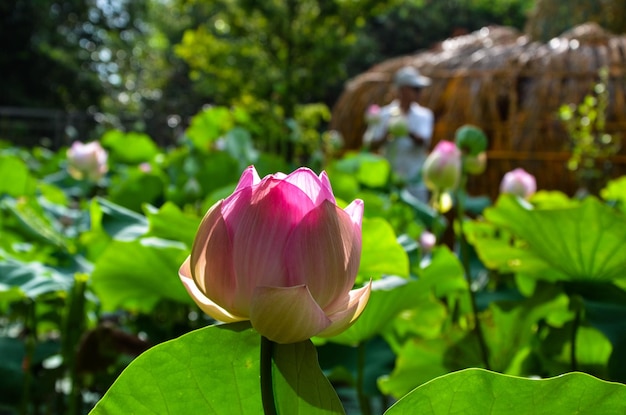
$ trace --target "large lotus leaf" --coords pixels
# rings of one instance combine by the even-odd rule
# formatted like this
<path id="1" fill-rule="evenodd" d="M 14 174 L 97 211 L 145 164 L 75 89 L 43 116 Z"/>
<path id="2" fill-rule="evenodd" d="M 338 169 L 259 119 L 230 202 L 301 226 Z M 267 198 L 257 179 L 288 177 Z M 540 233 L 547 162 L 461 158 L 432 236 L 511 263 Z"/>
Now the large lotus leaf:
<path id="1" fill-rule="evenodd" d="M 480 259 L 487 268 L 496 269 L 504 273 L 518 273 L 524 275 L 532 275 L 541 276 L 542 279 L 551 281 L 567 279 L 567 276 L 555 269 L 548 263 L 529 249 L 524 241 L 514 241 L 511 232 L 502 229 L 490 222 L 469 221 L 464 224 L 464 231 L 468 241 L 475 249 Z"/>
<path id="2" fill-rule="evenodd" d="M 481 365 L 481 359 L 477 341 L 474 336 L 459 328 L 453 328 L 446 331 L 436 338 L 430 339 L 422 339 L 418 337 L 411 338 L 403 344 L 402 348 L 398 350 L 396 364 L 393 370 L 389 375 L 379 378 L 378 385 L 381 391 L 398 399 L 405 395 L 415 388 L 435 378 L 450 372 L 468 367 Z M 408 411 L 407 413 L 415 413 L 419 415 L 419 411 Z"/>
<path id="3" fill-rule="evenodd" d="M 2 178 L 0 181 L 0 195 L 7 194 L 16 197 L 35 194 L 36 182 L 29 172 L 29 169 L 26 163 L 17 156 L 2 154 L 4 155 L 0 155 L 0 177 Z"/>
<path id="4" fill-rule="evenodd" d="M 593 197 L 589 197 L 579 204 L 567 207 L 536 209 L 519 199 L 508 195 L 500 197 L 496 206 L 485 211 L 485 217 L 492 223 L 510 232 L 517 242 L 524 255 L 509 257 L 509 263 L 522 263 L 530 261 L 541 261 L 555 271 L 549 274 L 549 279 L 570 280 L 607 281 L 626 278 L 626 252 L 623 248 L 626 241 L 626 217 Z M 535 278 L 547 278 L 542 272 L 535 272 Z M 477 245 L 477 251 L 486 252 Z"/>
<path id="5" fill-rule="evenodd" d="M 25 237 L 29 240 L 34 240 L 45 243 L 66 251 L 71 250 L 71 243 L 65 237 L 60 230 L 61 226 L 53 217 L 45 212 L 37 199 L 33 198 L 26 198 L 22 197 L 17 199 L 11 198 L 6 198 L 0 201 L 0 209 L 6 209 L 12 216 L 15 220 L 15 228 Z"/>
<path id="6" fill-rule="evenodd" d="M 145 209 L 149 224 L 149 235 L 151 236 L 183 242 L 189 247 L 191 247 L 197 231 L 200 224 L 201 218 L 183 213 L 178 206 L 170 202 L 167 202 L 158 209 L 148 205 Z"/>
<path id="7" fill-rule="evenodd" d="M 361 284 L 373 279 L 378 279 L 385 275 L 395 275 L 403 277 L 408 277 L 409 273 L 409 260 L 407 255 L 403 248 L 398 242 L 391 226 L 387 221 L 381 218 L 365 218 L 363 221 L 362 232 L 362 252 L 359 272 L 357 283 Z"/>
<path id="8" fill-rule="evenodd" d="M 108 198 L 114 203 L 136 212 L 140 211 L 143 204 L 155 203 L 163 194 L 164 190 L 164 180 L 157 174 L 145 173 L 136 168 L 132 169 L 128 169 L 124 176 L 118 176 L 110 183 Z"/>
<path id="9" fill-rule="evenodd" d="M 216 190 L 228 185 L 237 183 L 243 169 L 239 168 L 239 162 L 226 152 L 214 152 L 203 156 L 198 159 L 198 172 L 194 177 L 196 178 L 202 191 L 202 195 L 206 195 Z"/>
<path id="10" fill-rule="evenodd" d="M 17 260 L 4 258 L 0 262 L 0 300 L 6 300 L 11 301 L 23 298 L 37 299 L 41 295 L 57 292 L 62 292 L 69 291 L 73 284 L 74 280 L 74 274 L 69 272 L 63 272 L 38 262 L 25 263 Z"/>
<path id="11" fill-rule="evenodd" d="M 548 379 L 531 379 L 505 375 L 481 369 L 468 369 L 442 376 L 415 389 L 400 400 L 384 413 L 388 415 L 413 414 L 427 415 L 432 414 L 442 415 L 447 414 L 481 415 L 489 414 L 543 415 L 564 414 L 622 414 L 626 409 L 626 385 L 603 381 L 584 373 L 571 373 Z"/>
<path id="12" fill-rule="evenodd" d="M 378 188 L 386 186 L 389 180 L 391 169 L 389 162 L 385 158 L 369 153 L 362 153 L 358 154 L 359 166 L 356 176 L 360 183 L 371 188 Z"/>
<path id="13" fill-rule="evenodd" d="M 534 296 L 517 301 L 504 301 L 491 303 L 489 307 L 490 313 L 489 324 L 483 324 L 483 330 L 488 345 L 491 368 L 498 371 L 516 375 L 523 369 L 515 359 L 520 356 L 520 351 L 530 350 L 537 339 L 537 327 L 543 322 L 560 324 L 573 319 L 573 313 L 568 310 L 569 302 L 566 296 L 560 292 L 553 285 L 537 292 Z"/>
<path id="14" fill-rule="evenodd" d="M 178 269 L 189 253 L 188 249 L 183 243 L 156 238 L 144 238 L 136 241 L 123 241 L 115 240 L 110 243 L 96 261 L 92 277 L 93 288 L 100 299 L 105 310 L 114 310 L 119 306 L 146 312 L 150 312 L 160 299 L 168 299 L 184 303 L 192 303 L 178 276 Z"/>
<path id="15" fill-rule="evenodd" d="M 442 297 L 454 292 L 462 292 L 467 290 L 467 283 L 464 276 L 464 271 L 462 265 L 456 255 L 446 246 L 441 246 L 434 248 L 430 260 L 426 266 L 420 270 L 419 275 L 420 281 L 422 285 L 422 290 L 432 290 L 436 297 Z"/>
<path id="16" fill-rule="evenodd" d="M 147 134 L 135 132 L 131 132 L 125 133 L 118 130 L 110 130 L 104 134 L 101 140 L 103 145 L 110 150 L 112 159 L 123 163 L 136 164 L 149 161 L 159 153 L 159 148 Z"/>
<path id="17" fill-rule="evenodd" d="M 259 376 L 260 337 L 246 322 L 203 328 L 154 347 L 135 359 L 120 376 L 92 411 L 91 415 L 120 414 L 125 413 L 182 414 L 255 415 L 263 413 Z M 273 379 L 275 399 L 279 414 L 343 414 L 340 402 L 332 387 L 319 368 L 316 351 L 309 341 L 285 345 L 274 345 Z"/>
<path id="18" fill-rule="evenodd" d="M 234 127 L 224 135 L 224 149 L 233 159 L 238 161 L 239 166 L 238 170 L 243 171 L 248 165 L 255 164 L 259 155 L 259 151 L 255 149 L 253 141 L 250 132 L 244 128 L 240 127 Z"/>
<path id="19" fill-rule="evenodd" d="M 104 231 L 114 239 L 118 240 L 129 241 L 136 240 L 148 231 L 148 222 L 144 216 L 139 214 L 124 207 L 102 198 L 97 198 L 92 201 L 90 208 L 90 212 L 92 220 L 92 229 L 95 231 Z"/>
<path id="20" fill-rule="evenodd" d="M 210 149 L 212 143 L 216 140 L 223 134 L 233 127 L 233 117 L 231 111 L 225 107 L 215 106 L 203 110 L 197 114 L 191 119 L 191 123 L 186 132 L 187 137 L 189 138 L 196 148 L 206 152 Z"/>
<path id="21" fill-rule="evenodd" d="M 368 303 L 358 320 L 349 328 L 345 331 L 331 339 L 334 342 L 351 345 L 356 345 L 378 334 L 386 328 L 393 320 L 398 313 L 413 306 L 421 294 L 419 281 L 414 280 L 410 280 L 394 276 L 389 276 L 377 281 L 372 282 L 372 289 Z"/>
<path id="22" fill-rule="evenodd" d="M 626 213 L 626 175 L 619 178 L 608 182 L 605 188 L 600 191 L 601 197 L 608 202 L 614 204 L 617 208 Z"/>

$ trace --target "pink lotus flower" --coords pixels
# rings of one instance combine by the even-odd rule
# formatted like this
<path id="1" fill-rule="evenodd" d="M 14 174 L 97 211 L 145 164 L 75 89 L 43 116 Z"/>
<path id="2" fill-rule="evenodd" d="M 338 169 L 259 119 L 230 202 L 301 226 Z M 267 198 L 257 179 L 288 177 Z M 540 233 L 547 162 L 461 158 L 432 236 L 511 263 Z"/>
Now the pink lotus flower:
<path id="1" fill-rule="evenodd" d="M 419 238 L 419 245 L 423 253 L 427 253 L 431 252 L 436 245 L 437 239 L 436 241 L 436 236 L 432 233 L 426 230 L 424 230 L 421 234 Z"/>
<path id="2" fill-rule="evenodd" d="M 500 185 L 500 193 L 506 193 L 513 194 L 526 199 L 535 193 L 537 189 L 536 181 L 535 177 L 521 168 L 517 168 L 504 175 Z"/>
<path id="3" fill-rule="evenodd" d="M 460 151 L 456 146 L 454 142 L 442 140 L 435 147 L 426 159 L 422 168 L 423 179 L 426 186 L 432 191 L 441 190 L 453 190 L 458 186 L 461 175 L 462 164 L 461 159 L 462 155 Z"/>
<path id="4" fill-rule="evenodd" d="M 67 151 L 68 173 L 73 177 L 78 180 L 86 179 L 94 181 L 100 180 L 108 170 L 107 162 L 108 154 L 97 141 L 90 142 L 86 144 L 76 141 L 72 145 Z"/>
<path id="5" fill-rule="evenodd" d="M 373 104 L 368 107 L 368 108 L 365 115 L 365 120 L 367 124 L 376 124 L 380 123 L 381 119 L 381 109 L 379 105 Z"/>
<path id="6" fill-rule="evenodd" d="M 345 330 L 359 317 L 369 298 L 370 286 L 352 290 L 358 270 L 361 251 L 361 225 L 364 202 L 356 200 L 343 210 L 338 207 L 326 173 L 318 175 L 306 168 L 301 168 L 288 175 L 279 173 L 260 179 L 253 165 L 245 170 L 233 194 L 227 198 L 216 203 L 206 214 L 199 228 L 190 255 L 180 268 L 179 275 L 188 292 L 202 310 L 217 320 L 227 322 L 250 320 L 253 327 L 262 335 L 278 343 L 294 343 L 316 336 L 332 336 Z"/>

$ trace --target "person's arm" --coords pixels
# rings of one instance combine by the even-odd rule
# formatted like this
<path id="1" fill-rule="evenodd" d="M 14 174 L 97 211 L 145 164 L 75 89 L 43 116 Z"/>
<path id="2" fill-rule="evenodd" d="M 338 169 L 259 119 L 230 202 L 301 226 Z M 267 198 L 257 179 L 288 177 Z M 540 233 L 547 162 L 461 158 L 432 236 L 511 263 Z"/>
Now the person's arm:
<path id="1" fill-rule="evenodd" d="M 388 126 L 389 116 L 383 108 L 380 120 L 377 124 L 373 124 L 368 127 L 365 133 L 364 138 L 364 144 L 368 149 L 372 151 L 376 151 L 381 148 L 388 138 L 389 133 L 388 130 Z"/>
<path id="2" fill-rule="evenodd" d="M 422 146 L 431 140 L 425 138 L 418 133 L 414 132 L 409 132 L 409 136 L 412 140 L 415 145 L 418 146 Z"/>

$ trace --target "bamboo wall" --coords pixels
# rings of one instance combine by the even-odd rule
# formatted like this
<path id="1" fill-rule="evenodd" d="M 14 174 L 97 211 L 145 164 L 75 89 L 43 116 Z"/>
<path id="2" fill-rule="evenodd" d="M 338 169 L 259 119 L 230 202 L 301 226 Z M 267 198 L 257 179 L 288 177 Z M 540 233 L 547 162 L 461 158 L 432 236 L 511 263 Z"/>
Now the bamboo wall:
<path id="1" fill-rule="evenodd" d="M 573 173 L 566 169 L 565 163 L 569 157 L 567 134 L 557 116 L 559 106 L 568 103 L 579 103 L 597 81 L 599 68 L 608 67 L 610 99 L 607 115 L 607 132 L 622 135 L 625 142 L 618 156 L 611 159 L 614 165 L 613 178 L 626 173 L 626 69 L 626 36 L 612 36 L 596 25 L 589 24 L 578 27 L 547 43 L 531 42 L 513 29 L 504 27 L 488 27 L 468 35 L 443 41 L 436 49 L 383 62 L 349 82 L 334 108 L 331 126 L 343 135 L 348 148 L 359 148 L 365 127 L 363 115 L 370 104 L 384 105 L 393 99 L 392 78 L 396 70 L 405 65 L 413 65 L 434 82 L 422 92 L 422 104 L 432 109 L 436 118 L 433 145 L 439 140 L 452 139 L 457 128 L 465 124 L 474 124 L 483 129 L 490 139 L 487 170 L 484 175 L 472 178 L 469 189 L 475 194 L 486 194 L 495 198 L 501 177 L 512 168 L 521 167 L 536 175 L 539 188 L 561 190 L 573 195 L 578 186 Z"/>

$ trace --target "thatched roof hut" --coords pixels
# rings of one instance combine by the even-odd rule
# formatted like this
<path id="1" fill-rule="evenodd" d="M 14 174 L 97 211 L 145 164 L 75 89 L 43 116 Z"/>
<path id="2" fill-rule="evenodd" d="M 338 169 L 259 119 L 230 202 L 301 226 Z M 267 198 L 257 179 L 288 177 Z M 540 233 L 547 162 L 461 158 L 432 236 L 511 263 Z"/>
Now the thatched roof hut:
<path id="1" fill-rule="evenodd" d="M 472 192 L 497 196 L 497 188 L 503 174 L 516 167 L 522 167 L 536 175 L 540 189 L 559 189 L 573 195 L 578 185 L 573 174 L 564 165 L 570 155 L 567 134 L 557 115 L 559 105 L 580 102 L 598 79 L 598 71 L 605 66 L 609 71 L 608 88 L 610 92 L 606 131 L 615 134 L 626 132 L 626 36 L 611 35 L 595 24 L 584 24 L 546 43 L 532 42 L 514 29 L 505 27 L 487 27 L 473 33 L 444 41 L 435 49 L 414 55 L 391 59 L 373 67 L 349 82 L 334 108 L 331 126 L 343 135 L 348 148 L 359 148 L 365 127 L 363 115 L 370 104 L 387 104 L 392 98 L 392 77 L 396 70 L 405 65 L 413 65 L 434 81 L 422 94 L 422 104 L 434 110 L 436 121 L 433 144 L 442 139 L 452 139 L 457 128 L 465 124 L 474 124 L 483 129 L 489 137 L 488 168 L 484 175 L 473 177 L 469 187 Z M 613 176 L 626 174 L 626 152 L 623 147 L 614 159 Z"/>

